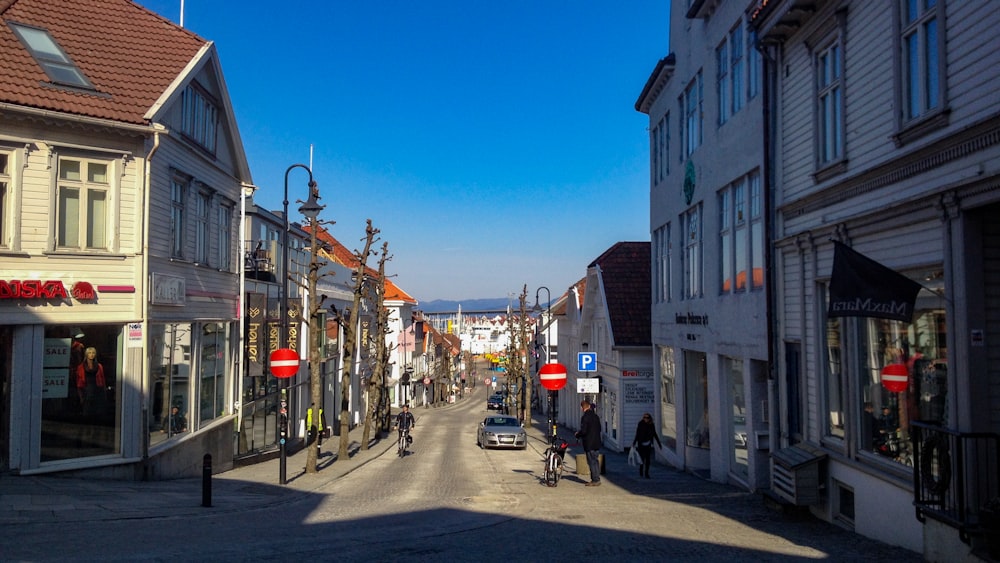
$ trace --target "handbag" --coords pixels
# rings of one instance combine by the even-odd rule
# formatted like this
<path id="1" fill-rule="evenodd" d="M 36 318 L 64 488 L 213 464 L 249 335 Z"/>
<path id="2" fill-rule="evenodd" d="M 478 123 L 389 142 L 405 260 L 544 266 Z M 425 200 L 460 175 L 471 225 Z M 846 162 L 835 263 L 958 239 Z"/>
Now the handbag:
<path id="1" fill-rule="evenodd" d="M 628 461 L 629 465 L 633 467 L 639 466 L 642 462 L 641 461 L 640 455 L 637 449 L 633 447 L 629 450 Z"/>

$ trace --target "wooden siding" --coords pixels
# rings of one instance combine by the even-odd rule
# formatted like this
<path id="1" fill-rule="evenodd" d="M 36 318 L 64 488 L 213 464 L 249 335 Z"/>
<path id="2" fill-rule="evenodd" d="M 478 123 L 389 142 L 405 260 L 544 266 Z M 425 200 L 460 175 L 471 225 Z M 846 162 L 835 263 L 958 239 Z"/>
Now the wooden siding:
<path id="1" fill-rule="evenodd" d="M 7 324 L 66 323 L 91 321 L 98 317 L 104 322 L 125 322 L 141 318 L 141 257 L 136 252 L 142 217 L 137 203 L 144 170 L 142 137 L 117 135 L 103 136 L 92 130 L 51 128 L 45 131 L 44 139 L 26 143 L 21 140 L 16 162 L 24 165 L 11 188 L 17 193 L 13 227 L 17 232 L 17 246 L 3 257 L 2 279 L 60 280 L 69 292 L 76 282 L 88 282 L 98 291 L 96 301 L 80 301 L 70 297 L 59 306 L 46 303 L 0 302 L 0 315 Z M 110 186 L 108 202 L 109 216 L 107 225 L 110 250 L 65 252 L 55 249 L 56 192 L 59 156 L 83 158 L 107 162 Z M 37 126 L 15 121 L 3 121 L 0 142 L 6 134 L 22 139 L 37 138 L 39 132 Z M 134 292 L 100 292 L 98 286 L 119 286 L 136 288 Z"/>

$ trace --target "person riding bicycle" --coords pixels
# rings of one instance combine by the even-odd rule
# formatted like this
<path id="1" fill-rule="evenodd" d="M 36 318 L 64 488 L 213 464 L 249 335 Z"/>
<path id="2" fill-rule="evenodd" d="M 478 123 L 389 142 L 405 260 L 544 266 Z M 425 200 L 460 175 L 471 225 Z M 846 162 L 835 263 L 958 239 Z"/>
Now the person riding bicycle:
<path id="1" fill-rule="evenodd" d="M 399 433 L 401 434 L 405 431 L 415 427 L 415 418 L 412 413 L 409 412 L 409 404 L 403 404 L 401 412 L 397 414 L 393 428 L 394 430 L 398 429 Z"/>

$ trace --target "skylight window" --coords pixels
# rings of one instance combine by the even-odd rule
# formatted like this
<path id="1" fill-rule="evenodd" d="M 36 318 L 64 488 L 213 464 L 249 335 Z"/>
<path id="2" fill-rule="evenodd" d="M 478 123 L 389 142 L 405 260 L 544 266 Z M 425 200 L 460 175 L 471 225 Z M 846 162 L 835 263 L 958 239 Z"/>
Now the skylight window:
<path id="1" fill-rule="evenodd" d="M 89 89 L 93 89 L 93 86 L 46 30 L 10 23 L 10 26 L 48 76 L 53 83 Z"/>

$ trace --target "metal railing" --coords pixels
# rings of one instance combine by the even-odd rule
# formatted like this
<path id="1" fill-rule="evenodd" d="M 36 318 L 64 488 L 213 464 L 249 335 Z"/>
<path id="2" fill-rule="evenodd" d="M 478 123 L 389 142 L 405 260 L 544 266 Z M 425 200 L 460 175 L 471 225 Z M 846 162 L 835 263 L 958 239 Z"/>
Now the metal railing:
<path id="1" fill-rule="evenodd" d="M 917 519 L 922 523 L 929 517 L 957 528 L 963 541 L 969 543 L 971 534 L 984 534 L 982 513 L 987 504 L 1000 497 L 1000 435 L 989 433 L 974 433 L 960 432 L 929 423 L 915 421 L 910 424 L 914 455 L 914 503 Z"/>

